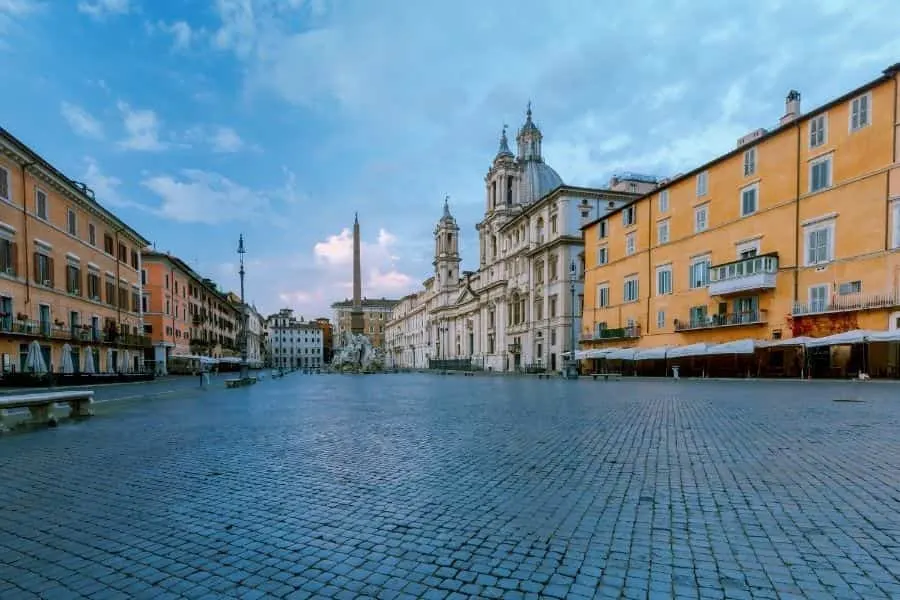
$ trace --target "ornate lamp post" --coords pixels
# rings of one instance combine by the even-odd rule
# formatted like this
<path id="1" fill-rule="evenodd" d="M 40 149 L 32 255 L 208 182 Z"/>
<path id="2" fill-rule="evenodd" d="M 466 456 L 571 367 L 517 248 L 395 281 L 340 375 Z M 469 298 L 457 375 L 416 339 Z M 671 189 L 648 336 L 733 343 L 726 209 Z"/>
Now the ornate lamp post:
<path id="1" fill-rule="evenodd" d="M 576 341 L 576 287 L 577 269 L 575 260 L 573 259 L 570 265 L 570 285 L 572 314 L 571 323 L 571 342 L 569 359 L 567 373 L 567 377 L 571 379 L 577 379 L 578 375 L 577 362 L 575 357 Z"/>
<path id="2" fill-rule="evenodd" d="M 244 296 L 245 292 L 244 283 L 245 276 L 244 259 L 244 255 L 246 251 L 242 234 L 239 235 L 239 243 L 237 251 L 240 258 L 240 270 L 239 268 L 240 284 L 241 318 L 241 351 L 240 378 L 245 379 L 249 377 L 247 359 L 247 345 L 248 341 L 247 337 L 247 324 L 248 316 Z"/>

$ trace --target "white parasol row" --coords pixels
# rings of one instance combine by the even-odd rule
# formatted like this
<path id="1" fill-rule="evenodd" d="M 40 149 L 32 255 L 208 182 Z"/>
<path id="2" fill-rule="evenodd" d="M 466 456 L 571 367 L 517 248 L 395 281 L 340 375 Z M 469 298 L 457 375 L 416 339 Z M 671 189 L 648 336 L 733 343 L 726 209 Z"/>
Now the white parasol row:
<path id="1" fill-rule="evenodd" d="M 887 331 L 854 330 L 820 338 L 800 337 L 777 340 L 763 340 L 743 339 L 720 344 L 699 343 L 690 345 L 648 348 L 607 348 L 576 351 L 575 358 L 579 360 L 604 358 L 608 360 L 657 360 L 709 356 L 744 355 L 754 354 L 757 349 L 779 347 L 802 347 L 807 348 L 877 342 L 900 342 L 900 330 Z"/>

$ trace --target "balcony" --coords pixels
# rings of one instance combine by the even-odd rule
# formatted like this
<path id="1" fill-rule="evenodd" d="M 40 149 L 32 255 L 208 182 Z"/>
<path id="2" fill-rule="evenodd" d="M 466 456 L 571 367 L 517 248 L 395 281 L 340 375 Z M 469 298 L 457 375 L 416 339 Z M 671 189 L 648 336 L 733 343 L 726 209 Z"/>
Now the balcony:
<path id="1" fill-rule="evenodd" d="M 14 319 L 11 317 L 0 317 L 0 332 L 4 333 L 8 335 L 43 339 L 70 340 L 75 339 L 76 334 L 80 333 L 79 329 L 73 330 L 68 327 L 58 325 L 52 322 L 26 319 Z"/>
<path id="2" fill-rule="evenodd" d="M 735 313 L 723 313 L 712 315 L 706 315 L 695 317 L 685 320 L 675 320 L 675 331 L 680 332 L 712 329 L 726 327 L 746 326 L 751 325 L 761 325 L 767 322 L 767 310 L 752 311 Z"/>
<path id="3" fill-rule="evenodd" d="M 621 328 L 606 328 L 590 332 L 584 332 L 581 337 L 581 341 L 595 341 L 618 340 L 635 339 L 641 337 L 641 329 L 640 325 L 634 325 Z"/>
<path id="4" fill-rule="evenodd" d="M 709 296 L 722 296 L 751 291 L 775 289 L 779 263 L 777 252 L 761 255 L 709 267 Z"/>
<path id="5" fill-rule="evenodd" d="M 896 308 L 900 306 L 900 289 L 886 294 L 853 294 L 832 296 L 830 300 L 817 301 L 805 303 L 795 303 L 792 310 L 792 316 L 802 316 L 835 313 Z"/>

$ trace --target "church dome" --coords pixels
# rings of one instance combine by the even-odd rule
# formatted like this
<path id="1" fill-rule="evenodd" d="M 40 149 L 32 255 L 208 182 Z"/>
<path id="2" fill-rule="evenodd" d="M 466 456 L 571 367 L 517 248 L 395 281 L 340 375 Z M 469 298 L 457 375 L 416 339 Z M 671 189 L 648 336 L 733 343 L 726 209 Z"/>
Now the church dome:
<path id="1" fill-rule="evenodd" d="M 530 204 L 540 199 L 558 187 L 563 185 L 563 181 L 559 174 L 549 165 L 538 159 L 530 159 L 525 161 L 521 182 L 521 202 L 524 204 Z"/>

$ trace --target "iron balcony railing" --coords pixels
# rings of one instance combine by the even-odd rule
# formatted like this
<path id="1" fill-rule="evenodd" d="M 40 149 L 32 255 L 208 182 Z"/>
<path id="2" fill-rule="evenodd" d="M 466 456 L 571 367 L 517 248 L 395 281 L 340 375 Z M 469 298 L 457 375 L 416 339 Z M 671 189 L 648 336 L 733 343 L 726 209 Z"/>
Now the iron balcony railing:
<path id="1" fill-rule="evenodd" d="M 612 340 L 633 339 L 641 337 L 641 325 L 634 325 L 620 328 L 607 328 L 596 330 L 593 332 L 583 332 L 580 340 L 585 341 Z"/>
<path id="2" fill-rule="evenodd" d="M 831 313 L 883 309 L 888 309 L 900 306 L 900 289 L 893 292 L 882 294 L 858 294 L 836 295 L 824 300 L 801 303 L 793 303 L 792 316 L 800 316 Z"/>
<path id="3" fill-rule="evenodd" d="M 724 313 L 709 315 L 697 315 L 685 320 L 675 319 L 675 331 L 679 332 L 683 331 L 702 330 L 723 327 L 727 327 L 763 324 L 767 322 L 767 311 L 762 309 L 761 310 L 732 313 Z"/>
<path id="4" fill-rule="evenodd" d="M 140 347 L 148 347 L 152 344 L 150 338 L 146 336 L 121 333 L 111 330 L 104 331 L 81 325 L 66 325 L 55 322 L 26 319 L 15 319 L 7 315 L 6 317 L 0 317 L 0 332 L 10 335 L 26 337 L 89 343 L 101 343 Z"/>
<path id="5" fill-rule="evenodd" d="M 777 253 L 770 253 L 768 254 L 745 258 L 709 267 L 709 282 L 712 283 L 739 279 L 760 274 L 777 274 L 779 263 Z"/>

